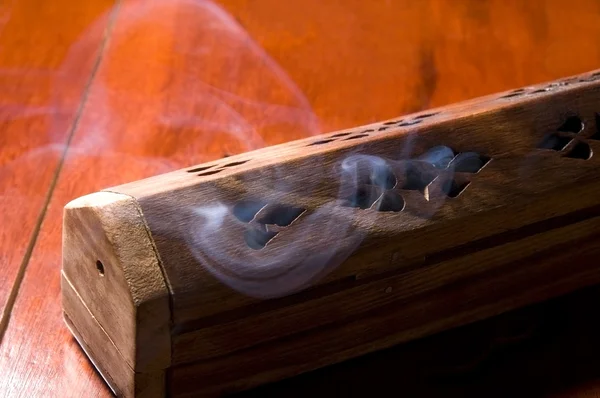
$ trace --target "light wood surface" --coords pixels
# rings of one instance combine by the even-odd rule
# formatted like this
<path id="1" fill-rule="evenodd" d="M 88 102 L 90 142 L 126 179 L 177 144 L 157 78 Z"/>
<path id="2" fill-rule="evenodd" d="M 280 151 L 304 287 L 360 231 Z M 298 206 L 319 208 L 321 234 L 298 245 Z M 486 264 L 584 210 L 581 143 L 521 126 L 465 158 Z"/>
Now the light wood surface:
<path id="1" fill-rule="evenodd" d="M 60 305 L 60 237 L 63 205 L 76 197 L 111 186 L 266 145 L 373 122 L 487 94 L 596 69 L 600 63 L 600 5 L 594 1 L 466 1 L 324 2 L 313 0 L 301 2 L 222 0 L 223 11 L 204 1 L 149 2 L 123 1 L 114 9 L 112 1 L 62 2 L 43 3 L 23 0 L 0 4 L 0 47 L 2 118 L 0 141 L 0 192 L 3 204 L 0 257 L 0 303 L 3 309 L 3 335 L 0 353 L 0 391 L 9 396 L 107 396 L 109 392 L 63 324 Z M 588 380 L 578 393 L 591 395 L 598 384 Z"/>

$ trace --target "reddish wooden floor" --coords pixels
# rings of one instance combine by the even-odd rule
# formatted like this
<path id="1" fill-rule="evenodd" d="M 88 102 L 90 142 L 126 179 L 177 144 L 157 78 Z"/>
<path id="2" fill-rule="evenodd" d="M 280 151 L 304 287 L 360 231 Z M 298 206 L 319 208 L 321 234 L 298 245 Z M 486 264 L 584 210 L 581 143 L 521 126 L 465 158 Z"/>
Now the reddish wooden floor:
<path id="1" fill-rule="evenodd" d="M 109 392 L 62 324 L 59 289 L 61 209 L 72 198 L 113 185 L 259 147 L 370 122 L 499 91 L 600 68 L 600 2 L 593 0 L 402 0 L 391 1 L 335 0 L 221 0 L 215 3 L 205 0 L 102 0 L 68 1 L 8 0 L 0 3 L 0 264 L 0 396 L 107 396 Z M 600 395 L 600 375 L 585 371 L 586 378 L 558 388 L 557 394 Z M 477 388 L 495 390 L 498 377 Z M 523 380 L 506 376 L 506 380 L 518 384 Z M 534 352 L 527 363 L 538 363 Z M 504 373 L 516 367 L 505 366 Z"/>

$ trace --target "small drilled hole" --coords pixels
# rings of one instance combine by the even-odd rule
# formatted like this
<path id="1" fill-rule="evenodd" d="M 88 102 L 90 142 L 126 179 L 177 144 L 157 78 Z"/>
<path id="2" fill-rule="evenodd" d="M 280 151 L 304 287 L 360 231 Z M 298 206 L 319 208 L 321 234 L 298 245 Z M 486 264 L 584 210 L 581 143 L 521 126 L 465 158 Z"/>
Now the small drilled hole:
<path id="1" fill-rule="evenodd" d="M 390 126 L 383 126 L 379 128 L 378 127 L 378 131 L 382 131 L 386 130 L 390 128 Z"/>
<path id="2" fill-rule="evenodd" d="M 265 215 L 260 217 L 259 222 L 263 224 L 272 224 L 284 227 L 289 225 L 298 218 L 301 214 L 305 212 L 305 209 L 301 208 L 294 207 L 288 206 L 278 205 L 266 210 L 267 211 Z"/>
<path id="3" fill-rule="evenodd" d="M 247 245 L 252 249 L 256 250 L 260 250 L 264 248 L 268 242 L 276 236 L 278 232 L 273 232 L 263 229 L 252 228 L 246 231 L 244 235 L 245 240 Z"/>
<path id="4" fill-rule="evenodd" d="M 357 139 L 361 138 L 368 137 L 368 134 L 359 134 L 361 135 L 352 136 L 345 139 L 344 140 L 344 141 Z"/>
<path id="5" fill-rule="evenodd" d="M 559 151 L 565 148 L 569 144 L 572 139 L 568 137 L 561 136 L 556 134 L 549 134 L 538 144 L 538 148 L 543 149 L 548 149 L 552 150 Z"/>
<path id="6" fill-rule="evenodd" d="M 360 134 L 364 134 L 376 131 L 373 129 L 366 129 L 368 130 L 361 131 Z"/>
<path id="7" fill-rule="evenodd" d="M 565 132 L 578 133 L 582 131 L 584 126 L 582 121 L 579 117 L 575 116 L 572 116 L 567 118 L 565 122 L 558 128 L 558 131 L 563 132 Z"/>
<path id="8" fill-rule="evenodd" d="M 433 113 L 429 113 L 420 115 L 415 117 L 415 119 L 423 119 L 427 118 L 432 117 L 440 113 L 441 112 L 435 112 Z"/>
<path id="9" fill-rule="evenodd" d="M 529 92 L 530 95 L 541 93 L 544 93 L 548 91 L 548 89 L 539 89 L 534 91 L 533 90 L 530 94 Z"/>
<path id="10" fill-rule="evenodd" d="M 250 222 L 256 215 L 261 209 L 267 205 L 267 203 L 263 201 L 257 201 L 247 200 L 235 204 L 232 210 L 233 215 L 239 220 L 246 223 Z"/>
<path id="11" fill-rule="evenodd" d="M 382 196 L 380 200 L 378 205 L 377 210 L 383 212 L 399 212 L 403 210 L 405 205 L 405 202 L 401 195 L 396 192 L 391 191 L 389 192 L 385 192 Z"/>
<path id="12" fill-rule="evenodd" d="M 590 159 L 592 155 L 592 151 L 590 147 L 587 143 L 583 142 L 578 142 L 573 148 L 573 149 L 565 156 L 570 158 L 586 160 Z"/>
<path id="13" fill-rule="evenodd" d="M 453 179 L 445 182 L 442 188 L 448 197 L 454 198 L 459 196 L 467 187 L 470 183 L 468 182 L 464 182 L 460 183 Z"/>
<path id="14" fill-rule="evenodd" d="M 226 168 L 241 165 L 249 161 L 250 160 L 245 160 L 243 161 L 238 161 L 226 164 L 221 167 L 222 168 Z"/>
<path id="15" fill-rule="evenodd" d="M 318 145 L 327 144 L 327 143 L 335 141 L 334 139 L 325 139 L 323 140 L 317 141 L 310 144 L 308 146 Z"/>
<path id="16" fill-rule="evenodd" d="M 480 155 L 474 152 L 466 152 L 464 153 L 459 153 L 453 160 L 450 164 L 450 168 L 452 168 L 455 172 L 474 173 L 478 172 L 489 162 L 490 158 Z"/>
<path id="17" fill-rule="evenodd" d="M 199 167 L 188 170 L 186 171 L 189 173 L 193 173 L 203 171 L 209 169 L 213 167 L 215 167 L 215 165 L 210 165 L 212 166 L 207 166 Z"/>
<path id="18" fill-rule="evenodd" d="M 418 124 L 422 122 L 422 120 L 418 119 L 416 120 L 407 121 L 399 124 L 397 125 L 401 127 L 407 126 L 410 126 Z"/>
<path id="19" fill-rule="evenodd" d="M 344 133 L 340 133 L 332 135 L 331 138 L 337 138 L 347 136 L 351 134 L 351 132 L 348 132 Z"/>
<path id="20" fill-rule="evenodd" d="M 403 120 L 396 120 L 392 121 L 388 121 L 381 124 L 385 125 L 393 125 L 398 123 L 402 121 Z"/>
<path id="21" fill-rule="evenodd" d="M 104 266 L 102 262 L 99 260 L 97 260 L 96 263 L 96 267 L 100 275 L 100 276 L 104 276 L 105 272 Z"/>
<path id="22" fill-rule="evenodd" d="M 220 170 L 212 170 L 197 174 L 197 176 L 206 176 L 216 174 L 222 171 L 222 169 L 218 169 Z"/>

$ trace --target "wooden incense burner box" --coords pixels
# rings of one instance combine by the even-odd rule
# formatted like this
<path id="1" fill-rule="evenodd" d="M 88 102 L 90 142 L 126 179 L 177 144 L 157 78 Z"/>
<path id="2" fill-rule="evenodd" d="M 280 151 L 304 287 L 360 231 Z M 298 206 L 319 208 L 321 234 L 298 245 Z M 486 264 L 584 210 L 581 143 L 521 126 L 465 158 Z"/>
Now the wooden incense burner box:
<path id="1" fill-rule="evenodd" d="M 600 95 L 600 71 L 504 93 L 375 124 L 270 147 L 119 186 L 76 199 L 65 207 L 62 280 L 64 316 L 69 328 L 115 393 L 120 396 L 194 396 L 219 395 L 246 389 L 491 316 L 600 282 L 600 166 Z"/>

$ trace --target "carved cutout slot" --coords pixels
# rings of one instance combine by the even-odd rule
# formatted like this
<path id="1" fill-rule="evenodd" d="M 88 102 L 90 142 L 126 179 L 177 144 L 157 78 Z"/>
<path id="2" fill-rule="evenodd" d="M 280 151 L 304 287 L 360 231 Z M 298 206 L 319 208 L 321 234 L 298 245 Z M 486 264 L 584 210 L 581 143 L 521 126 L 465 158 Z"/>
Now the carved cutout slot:
<path id="1" fill-rule="evenodd" d="M 420 160 L 430 164 L 434 167 L 439 169 L 443 169 L 447 168 L 451 161 L 452 161 L 456 154 L 452 149 L 446 146 L 437 146 L 432 148 L 418 158 Z"/>
<path id="2" fill-rule="evenodd" d="M 245 200 L 238 203 L 233 206 L 232 212 L 237 219 L 248 224 L 244 233 L 244 239 L 248 247 L 254 250 L 261 250 L 278 234 L 284 229 L 288 227 L 304 213 L 306 209 L 297 207 L 277 204 L 270 204 L 264 201 L 256 200 Z"/>
<path id="3" fill-rule="evenodd" d="M 403 127 L 415 125 L 421 123 L 422 121 L 421 119 L 418 119 L 414 120 L 406 121 L 397 125 L 400 127 Z"/>
<path id="4" fill-rule="evenodd" d="M 538 144 L 538 148 L 542 149 L 546 149 L 558 151 L 562 150 L 571 142 L 572 138 L 555 134 L 549 134 L 544 137 L 544 139 Z"/>
<path id="5" fill-rule="evenodd" d="M 584 142 L 580 141 L 576 143 L 576 144 L 569 153 L 565 156 L 570 158 L 586 160 L 590 159 L 592 155 L 592 151 L 589 145 Z"/>
<path id="6" fill-rule="evenodd" d="M 572 133 L 576 134 L 582 131 L 584 127 L 584 125 L 582 121 L 579 117 L 575 116 L 570 116 L 572 117 L 568 117 L 565 121 L 558 129 L 559 132 L 565 132 Z"/>
<path id="7" fill-rule="evenodd" d="M 453 198 L 457 197 L 466 189 L 470 182 L 460 182 L 454 179 L 450 179 L 444 183 L 442 188 L 448 197 Z"/>
<path id="8" fill-rule="evenodd" d="M 406 166 L 405 176 L 405 180 L 403 185 L 401 189 L 408 190 L 416 190 L 424 193 L 425 188 L 436 178 L 436 174 L 425 169 L 425 165 L 420 162 L 411 162 Z"/>
<path id="9" fill-rule="evenodd" d="M 526 90 L 524 88 L 520 88 L 512 91 L 510 93 L 500 97 L 501 98 L 509 98 L 516 97 L 524 95 Z"/>
<path id="10" fill-rule="evenodd" d="M 309 146 L 320 145 L 329 143 L 335 141 L 334 139 L 323 139 L 325 140 L 320 140 L 312 143 L 307 146 Z"/>
<path id="11" fill-rule="evenodd" d="M 232 210 L 233 215 L 239 220 L 245 223 L 249 223 L 256 215 L 259 211 L 267 205 L 267 203 L 263 201 L 257 201 L 247 200 L 235 204 Z"/>
<path id="12" fill-rule="evenodd" d="M 428 113 L 420 115 L 415 117 L 415 119 L 424 119 L 432 117 L 437 115 L 441 112 L 434 112 L 432 113 Z"/>
<path id="13" fill-rule="evenodd" d="M 298 218 L 301 214 L 305 212 L 305 209 L 301 208 L 287 206 L 281 205 L 275 205 L 274 207 L 268 208 L 264 215 L 261 216 L 257 221 L 263 224 L 270 224 L 277 225 L 283 227 L 287 227 Z"/>
<path id="14" fill-rule="evenodd" d="M 470 173 L 474 174 L 477 173 L 489 162 L 490 158 L 480 155 L 474 152 L 466 152 L 462 153 L 459 153 L 451 162 L 449 167 L 456 172 Z"/>
<path id="15" fill-rule="evenodd" d="M 346 132 L 344 133 L 340 133 L 332 135 L 331 138 L 337 138 L 347 136 L 353 133 L 349 132 Z"/>
<path id="16" fill-rule="evenodd" d="M 241 165 L 246 163 L 250 160 L 244 160 L 242 161 L 238 161 L 229 163 L 222 166 L 221 168 L 226 168 Z"/>
<path id="17" fill-rule="evenodd" d="M 396 192 L 392 191 L 388 191 L 381 195 L 379 202 L 377 206 L 377 210 L 383 212 L 399 212 L 403 210 L 405 206 L 405 202 L 402 196 Z"/>
<path id="18" fill-rule="evenodd" d="M 377 200 L 381 195 L 380 190 L 375 187 L 371 186 L 358 187 L 355 192 L 347 199 L 345 205 L 349 207 L 354 207 L 362 209 L 367 209 L 371 207 Z"/>
<path id="19" fill-rule="evenodd" d="M 358 135 L 352 136 L 345 139 L 343 140 L 345 141 L 357 139 L 361 138 L 368 137 L 368 134 L 360 134 Z"/>
<path id="20" fill-rule="evenodd" d="M 210 169 L 211 168 L 215 167 L 215 165 L 210 165 L 212 166 L 204 166 L 191 169 L 187 170 L 188 173 L 194 173 Z"/>
<path id="21" fill-rule="evenodd" d="M 492 158 L 475 152 L 465 152 L 457 153 L 452 149 L 446 146 L 438 146 L 432 148 L 414 160 L 407 162 L 405 170 L 404 180 L 401 189 L 408 190 L 419 191 L 428 199 L 429 195 L 428 186 L 434 182 L 438 177 L 443 178 L 441 190 L 449 197 L 456 197 L 464 191 L 470 183 L 468 175 L 478 173 L 486 165 L 490 162 Z M 453 173 L 461 173 L 447 182 L 445 179 L 451 177 Z"/>
<path id="22" fill-rule="evenodd" d="M 387 165 L 377 165 L 371 172 L 369 179 L 370 184 L 380 187 L 384 189 L 393 189 L 397 182 L 396 177 L 391 168 Z"/>
<path id="23" fill-rule="evenodd" d="M 250 248 L 255 250 L 259 250 L 264 248 L 268 242 L 272 240 L 278 233 L 270 231 L 265 228 L 250 228 L 245 232 L 244 237 L 245 241 Z"/>
<path id="24" fill-rule="evenodd" d="M 213 175 L 218 173 L 222 171 L 224 169 L 220 169 L 216 170 L 211 170 L 201 173 L 197 174 L 197 176 L 204 176 Z"/>
<path id="25" fill-rule="evenodd" d="M 531 95 L 540 93 L 544 93 L 550 90 L 548 88 L 544 88 L 542 89 L 538 89 L 528 94 Z"/>

